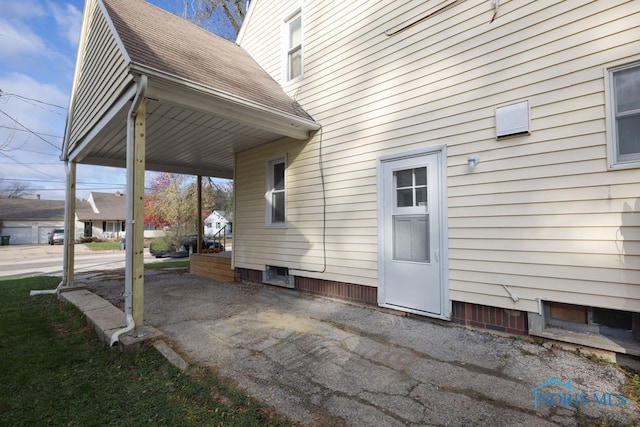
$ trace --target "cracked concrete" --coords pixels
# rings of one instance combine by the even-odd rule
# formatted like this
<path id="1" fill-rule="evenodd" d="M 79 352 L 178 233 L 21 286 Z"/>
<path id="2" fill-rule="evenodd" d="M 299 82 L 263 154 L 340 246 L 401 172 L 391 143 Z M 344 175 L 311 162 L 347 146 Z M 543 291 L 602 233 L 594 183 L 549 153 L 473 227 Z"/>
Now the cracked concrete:
<path id="1" fill-rule="evenodd" d="M 571 380 L 576 393 L 609 393 L 613 396 L 623 392 L 624 376 L 611 366 L 599 364 L 579 355 L 534 344 L 526 340 L 509 338 L 435 322 L 309 296 L 291 290 L 253 284 L 223 283 L 176 272 L 169 274 L 148 271 L 145 283 L 145 322 L 159 329 L 186 360 L 214 366 L 224 375 L 233 379 L 252 395 L 298 422 L 307 425 L 345 424 L 351 426 L 401 426 L 412 425 L 573 426 L 605 420 L 620 425 L 639 425 L 638 407 L 629 400 L 622 406 L 595 404 L 534 407 L 532 389 L 550 379 Z M 85 280 L 87 287 L 121 307 L 122 280 L 110 273 L 104 282 L 96 275 Z M 560 387 L 548 386 L 547 393 L 566 393 Z"/>

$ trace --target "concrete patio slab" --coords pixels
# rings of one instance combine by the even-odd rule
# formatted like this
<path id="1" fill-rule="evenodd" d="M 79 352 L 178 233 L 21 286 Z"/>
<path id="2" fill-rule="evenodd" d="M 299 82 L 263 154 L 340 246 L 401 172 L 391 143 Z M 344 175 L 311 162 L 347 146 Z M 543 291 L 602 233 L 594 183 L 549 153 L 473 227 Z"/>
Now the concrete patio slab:
<path id="1" fill-rule="evenodd" d="M 223 375 L 234 380 L 251 395 L 303 425 L 396 426 L 411 425 L 574 426 L 601 423 L 608 425 L 639 425 L 638 406 L 624 396 L 625 376 L 611 365 L 595 362 L 577 353 L 572 353 L 517 337 L 506 337 L 463 328 L 446 323 L 304 295 L 292 290 L 248 283 L 225 283 L 174 272 L 170 274 L 153 274 L 145 278 L 145 321 L 162 332 L 182 359 L 188 362 L 212 366 Z M 122 284 L 111 275 L 105 283 L 94 276 L 88 286 L 116 305 L 121 304 Z M 570 380 L 570 388 L 557 386 Z"/>

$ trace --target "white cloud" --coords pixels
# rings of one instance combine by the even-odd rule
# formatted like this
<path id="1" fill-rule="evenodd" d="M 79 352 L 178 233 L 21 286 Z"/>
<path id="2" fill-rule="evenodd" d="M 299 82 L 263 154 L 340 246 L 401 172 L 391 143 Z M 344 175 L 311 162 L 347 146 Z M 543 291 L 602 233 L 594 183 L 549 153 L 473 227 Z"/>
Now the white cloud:
<path id="1" fill-rule="evenodd" d="M 69 42 L 70 46 L 74 47 L 78 45 L 81 30 L 82 20 L 82 12 L 71 4 L 67 3 L 62 6 L 49 2 L 48 4 L 58 27 L 58 32 Z"/>
<path id="2" fill-rule="evenodd" d="M 68 103 L 69 95 L 53 84 L 42 83 L 27 75 L 15 72 L 4 75 L 0 75 L 0 90 L 4 91 L 0 99 L 0 107 L 6 105 L 3 110 L 9 108 L 17 115 L 25 115 L 27 120 L 33 120 L 35 125 L 40 124 L 56 123 L 64 120 L 66 114 L 66 110 L 47 105 L 26 99 L 22 99 L 14 105 L 13 98 L 7 99 L 10 94 L 18 95 L 24 98 L 29 98 L 46 103 L 66 108 Z M 12 101 L 9 107 L 8 100 Z"/>
<path id="3" fill-rule="evenodd" d="M 45 43 L 41 38 L 28 27 L 19 23 L 13 24 L 4 19 L 0 18 L 0 54 L 4 60 L 11 60 L 19 56 L 30 55 L 34 53 L 39 54 L 46 51 Z"/>
<path id="4" fill-rule="evenodd" d="M 22 162 L 29 162 L 36 158 L 40 161 L 53 161 L 59 156 L 63 133 L 66 114 L 66 110 L 33 101 L 36 100 L 65 107 L 67 103 L 68 95 L 62 92 L 54 85 L 41 83 L 26 75 L 16 73 L 0 76 L 0 88 L 2 92 L 0 98 L 0 144 L 9 150 L 8 154 Z M 27 130 L 34 132 L 47 135 L 35 135 Z"/>
<path id="5" fill-rule="evenodd" d="M 28 18 L 44 16 L 46 13 L 44 9 L 38 1 L 30 0 L 11 1 L 9 0 L 3 2 L 2 9 L 3 16 Z"/>

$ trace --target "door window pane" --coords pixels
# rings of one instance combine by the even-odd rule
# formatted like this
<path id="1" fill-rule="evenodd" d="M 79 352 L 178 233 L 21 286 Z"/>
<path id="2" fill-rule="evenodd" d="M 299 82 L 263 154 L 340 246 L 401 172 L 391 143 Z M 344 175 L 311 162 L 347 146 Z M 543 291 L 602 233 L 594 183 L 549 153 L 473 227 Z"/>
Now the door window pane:
<path id="1" fill-rule="evenodd" d="M 429 215 L 406 215 L 402 216 L 393 216 L 393 246 L 394 260 L 417 262 L 429 262 Z"/>
<path id="2" fill-rule="evenodd" d="M 427 167 L 408 169 L 394 172 L 396 192 L 396 207 L 404 207 L 427 206 L 428 193 L 427 188 Z"/>
<path id="3" fill-rule="evenodd" d="M 407 170 L 395 171 L 396 181 L 396 187 L 398 188 L 407 187 L 411 187 L 413 184 L 413 172 L 412 168 Z"/>
<path id="4" fill-rule="evenodd" d="M 412 207 L 414 206 L 413 199 L 413 190 L 414 189 L 410 188 L 409 189 L 405 189 L 397 190 L 397 206 L 400 207 Z"/>
<path id="5" fill-rule="evenodd" d="M 414 169 L 415 177 L 415 185 L 418 186 L 425 186 L 427 183 L 427 168 L 425 167 L 421 167 L 423 168 L 418 168 Z"/>
<path id="6" fill-rule="evenodd" d="M 421 188 L 416 188 L 416 205 L 419 206 L 427 206 L 427 190 L 426 186 Z"/>

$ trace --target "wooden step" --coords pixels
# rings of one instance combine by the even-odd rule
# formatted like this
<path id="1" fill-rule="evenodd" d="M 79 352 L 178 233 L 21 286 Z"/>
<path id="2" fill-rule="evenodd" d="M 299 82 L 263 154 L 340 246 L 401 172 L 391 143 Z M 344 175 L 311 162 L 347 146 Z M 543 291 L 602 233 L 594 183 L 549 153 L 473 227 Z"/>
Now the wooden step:
<path id="1" fill-rule="evenodd" d="M 229 252 L 216 254 L 192 254 L 190 260 L 190 272 L 196 276 L 205 277 L 221 281 L 235 281 L 235 276 L 234 271 L 231 267 L 231 257 Z"/>

